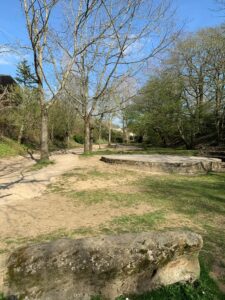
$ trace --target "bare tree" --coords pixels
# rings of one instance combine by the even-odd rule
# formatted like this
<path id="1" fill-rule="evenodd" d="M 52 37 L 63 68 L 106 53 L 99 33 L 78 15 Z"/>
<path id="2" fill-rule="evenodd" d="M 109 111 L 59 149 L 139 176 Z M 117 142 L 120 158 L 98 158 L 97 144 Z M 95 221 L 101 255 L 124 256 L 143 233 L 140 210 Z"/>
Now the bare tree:
<path id="1" fill-rule="evenodd" d="M 41 159 L 49 159 L 48 142 L 48 111 L 50 107 L 57 99 L 64 87 L 71 70 L 78 56 L 97 40 L 99 36 L 93 36 L 85 43 L 78 43 L 80 36 L 80 32 L 90 17 L 91 13 L 103 1 L 95 0 L 91 0 L 67 1 L 67 3 L 73 7 L 73 17 L 70 24 L 72 32 L 72 38 L 67 39 L 68 34 L 67 30 L 60 30 L 60 23 L 54 24 L 52 20 L 57 6 L 64 2 L 61 0 L 21 0 L 26 19 L 26 24 L 30 41 L 36 78 L 37 78 L 38 94 L 41 112 Z M 61 8 L 57 11 L 57 16 L 61 21 Z M 53 30 L 53 25 L 56 29 Z"/>
<path id="2" fill-rule="evenodd" d="M 56 0 L 40 0 L 36 1 L 30 0 L 24 0 L 22 1 L 24 12 L 25 12 L 27 28 L 30 40 L 32 50 L 33 54 L 33 60 L 38 89 L 38 95 L 41 111 L 41 159 L 49 159 L 48 146 L 48 105 L 50 105 L 46 103 L 45 96 L 44 85 L 47 80 L 45 72 L 45 67 L 44 65 L 48 39 L 49 37 L 49 22 L 51 14 L 57 2 Z"/>
<path id="3" fill-rule="evenodd" d="M 90 135 L 90 131 L 93 116 L 99 116 L 111 109 L 104 105 L 98 105 L 102 102 L 107 102 L 107 96 L 124 74 L 131 77 L 150 59 L 167 47 L 175 39 L 174 28 L 172 22 L 173 13 L 169 1 L 139 0 L 127 0 L 121 1 L 111 0 L 107 1 L 101 0 L 93 13 L 89 23 L 88 22 L 83 26 L 77 43 L 81 45 L 86 44 L 90 40 L 92 36 L 98 36 L 99 38 L 77 57 L 73 67 L 73 74 L 80 79 L 80 97 L 70 94 L 73 99 L 77 104 L 77 108 L 84 122 L 84 135 L 85 139 L 84 148 L 85 152 L 91 150 Z M 75 11 L 71 6 L 66 19 L 67 23 L 68 35 L 72 38 L 74 30 L 71 25 Z M 104 32 L 104 34 L 99 33 Z"/>

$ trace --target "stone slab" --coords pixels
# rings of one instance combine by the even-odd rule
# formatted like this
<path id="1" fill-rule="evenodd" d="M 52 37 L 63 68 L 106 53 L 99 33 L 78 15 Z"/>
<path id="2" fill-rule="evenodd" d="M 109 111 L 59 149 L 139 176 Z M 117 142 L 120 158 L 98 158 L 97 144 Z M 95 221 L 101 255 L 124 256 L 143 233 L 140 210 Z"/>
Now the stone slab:
<path id="1" fill-rule="evenodd" d="M 220 171 L 222 167 L 222 159 L 204 157 L 192 156 L 186 156 L 164 155 L 138 155 L 134 154 L 132 155 L 106 155 L 101 157 L 101 161 L 114 164 L 123 164 L 134 165 L 143 167 L 144 166 L 155 172 L 159 172 L 178 173 L 185 174 L 206 173 L 214 171 Z"/>

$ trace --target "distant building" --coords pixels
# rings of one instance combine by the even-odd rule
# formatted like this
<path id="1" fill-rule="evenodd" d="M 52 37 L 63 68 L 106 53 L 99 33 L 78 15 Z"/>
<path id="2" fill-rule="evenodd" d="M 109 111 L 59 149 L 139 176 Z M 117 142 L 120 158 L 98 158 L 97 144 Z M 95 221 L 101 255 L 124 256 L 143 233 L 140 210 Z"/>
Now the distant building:
<path id="1" fill-rule="evenodd" d="M 16 81 L 9 75 L 1 75 L 0 73 L 0 85 L 3 86 L 7 86 L 11 85 L 16 84 Z"/>
<path id="2" fill-rule="evenodd" d="M 17 85 L 17 82 L 9 75 L 1 75 L 0 73 L 0 96 L 5 90 L 6 88 L 9 92 L 10 91 L 10 87 L 11 89 L 12 87 Z"/>
<path id="3" fill-rule="evenodd" d="M 0 73 L 0 93 L 4 93 L 2 92 L 6 89 L 4 88 L 9 88 L 15 85 L 17 85 L 16 81 L 9 75 L 1 75 Z"/>
<path id="4" fill-rule="evenodd" d="M 135 141 L 136 134 L 132 132 L 129 132 L 128 128 L 124 128 L 124 129 L 116 127 L 113 127 L 112 130 L 116 132 L 118 132 L 124 135 L 124 140 L 126 140 L 126 142 L 130 142 Z"/>

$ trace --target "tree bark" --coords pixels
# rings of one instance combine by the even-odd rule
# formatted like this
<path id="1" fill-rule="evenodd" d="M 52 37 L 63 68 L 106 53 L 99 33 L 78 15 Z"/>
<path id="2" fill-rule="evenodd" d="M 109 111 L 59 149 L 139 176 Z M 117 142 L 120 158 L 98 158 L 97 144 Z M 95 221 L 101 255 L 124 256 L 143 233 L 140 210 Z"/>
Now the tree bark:
<path id="1" fill-rule="evenodd" d="M 41 112 L 41 156 L 41 160 L 48 160 L 49 158 L 48 140 L 48 111 L 45 105 L 42 105 Z"/>
<path id="2" fill-rule="evenodd" d="M 109 121 L 108 136 L 108 145 L 111 146 L 112 138 L 112 121 L 110 117 Z"/>
<path id="3" fill-rule="evenodd" d="M 90 132 L 90 137 L 89 148 L 89 152 L 92 152 L 93 148 L 94 134 L 94 128 L 93 123 L 92 125 L 90 121 L 90 130 L 89 128 Z"/>
<path id="4" fill-rule="evenodd" d="M 84 153 L 88 153 L 89 152 L 90 136 L 90 128 L 89 119 L 87 118 L 85 119 L 84 120 Z"/>
<path id="5" fill-rule="evenodd" d="M 70 146 L 70 135 L 68 133 L 67 140 L 67 147 L 69 150 Z"/>
<path id="6" fill-rule="evenodd" d="M 24 129 L 24 124 L 22 124 L 20 128 L 19 134 L 18 137 L 18 142 L 20 145 L 22 140 Z"/>
<path id="7" fill-rule="evenodd" d="M 99 131 L 98 134 L 99 132 L 98 137 L 99 149 L 101 149 L 101 145 L 102 133 L 102 122 L 100 119 L 99 127 Z"/>
<path id="8" fill-rule="evenodd" d="M 52 125 L 51 130 L 51 142 L 54 143 L 54 125 Z"/>
<path id="9" fill-rule="evenodd" d="M 222 94 L 219 88 L 220 87 L 217 87 L 215 93 L 216 108 L 215 111 L 215 119 L 217 135 L 217 144 L 219 145 L 221 141 L 221 133 L 222 121 L 222 117 L 220 113 L 221 112 Z M 219 82 L 219 74 L 217 74 L 217 82 Z"/>

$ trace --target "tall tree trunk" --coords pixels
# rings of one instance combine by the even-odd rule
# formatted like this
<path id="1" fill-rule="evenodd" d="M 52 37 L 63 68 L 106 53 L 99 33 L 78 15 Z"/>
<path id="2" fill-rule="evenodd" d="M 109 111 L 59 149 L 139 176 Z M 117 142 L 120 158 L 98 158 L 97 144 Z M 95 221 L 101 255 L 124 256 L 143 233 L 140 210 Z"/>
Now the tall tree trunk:
<path id="1" fill-rule="evenodd" d="M 197 118 L 198 130 L 201 131 L 201 126 L 203 114 L 203 110 L 204 92 L 204 83 L 203 70 L 202 66 L 200 66 L 199 75 L 198 89 L 197 102 Z"/>
<path id="2" fill-rule="evenodd" d="M 161 139 L 163 147 L 167 147 L 167 142 L 166 138 L 163 133 L 160 129 L 161 128 L 158 128 L 154 127 L 153 130 L 158 134 L 160 139 Z"/>
<path id="3" fill-rule="evenodd" d="M 67 147 L 69 150 L 70 144 L 70 125 L 69 118 L 67 118 L 67 126 L 66 139 Z"/>
<path id="4" fill-rule="evenodd" d="M 70 146 L 70 135 L 68 133 L 67 140 L 67 147 L 69 150 Z"/>
<path id="5" fill-rule="evenodd" d="M 18 142 L 20 145 L 22 140 L 24 129 L 24 124 L 22 124 L 20 128 L 19 134 L 18 137 Z"/>
<path id="6" fill-rule="evenodd" d="M 90 119 L 86 118 L 84 120 L 84 153 L 90 152 L 89 151 L 90 135 L 90 127 L 89 120 Z"/>
<path id="7" fill-rule="evenodd" d="M 125 130 L 126 140 L 126 144 L 129 144 L 130 140 L 129 141 L 129 136 L 127 126 Z"/>
<path id="8" fill-rule="evenodd" d="M 193 148 L 193 138 L 191 133 L 191 137 L 189 140 L 188 137 L 186 137 L 182 130 L 181 126 L 178 123 L 177 126 L 180 136 L 181 139 L 184 143 L 187 150 L 189 150 Z"/>
<path id="9" fill-rule="evenodd" d="M 41 160 L 48 160 L 49 158 L 48 140 L 48 111 L 46 107 L 46 105 L 42 105 L 41 112 L 41 156 Z"/>
<path id="10" fill-rule="evenodd" d="M 125 121 L 123 116 L 122 124 L 123 138 L 123 144 L 127 143 L 126 142 L 126 138 L 125 125 Z"/>
<path id="11" fill-rule="evenodd" d="M 222 96 L 219 88 L 217 86 L 215 96 L 216 105 L 215 118 L 216 125 L 217 137 L 217 144 L 219 145 L 221 141 L 221 131 L 222 123 L 221 108 Z M 219 82 L 219 73 L 217 77 L 217 82 Z"/>
<path id="12" fill-rule="evenodd" d="M 102 120 L 100 119 L 99 127 L 98 138 L 99 149 L 101 149 L 101 145 L 102 133 Z"/>
<path id="13" fill-rule="evenodd" d="M 111 142 L 113 141 L 111 141 L 112 135 L 112 121 L 110 117 L 109 121 L 108 134 L 108 145 L 111 146 Z"/>
<path id="14" fill-rule="evenodd" d="M 129 142 L 129 138 L 127 125 L 127 121 L 124 115 L 123 118 L 123 129 L 122 127 L 123 131 L 123 142 L 124 144 L 128 144 Z"/>
<path id="15" fill-rule="evenodd" d="M 51 130 L 51 142 L 54 143 L 54 125 L 52 125 Z"/>
<path id="16" fill-rule="evenodd" d="M 90 130 L 89 128 L 90 132 L 90 137 L 89 148 L 89 152 L 92 152 L 93 148 L 94 134 L 94 128 L 93 123 L 92 125 L 90 121 Z"/>

